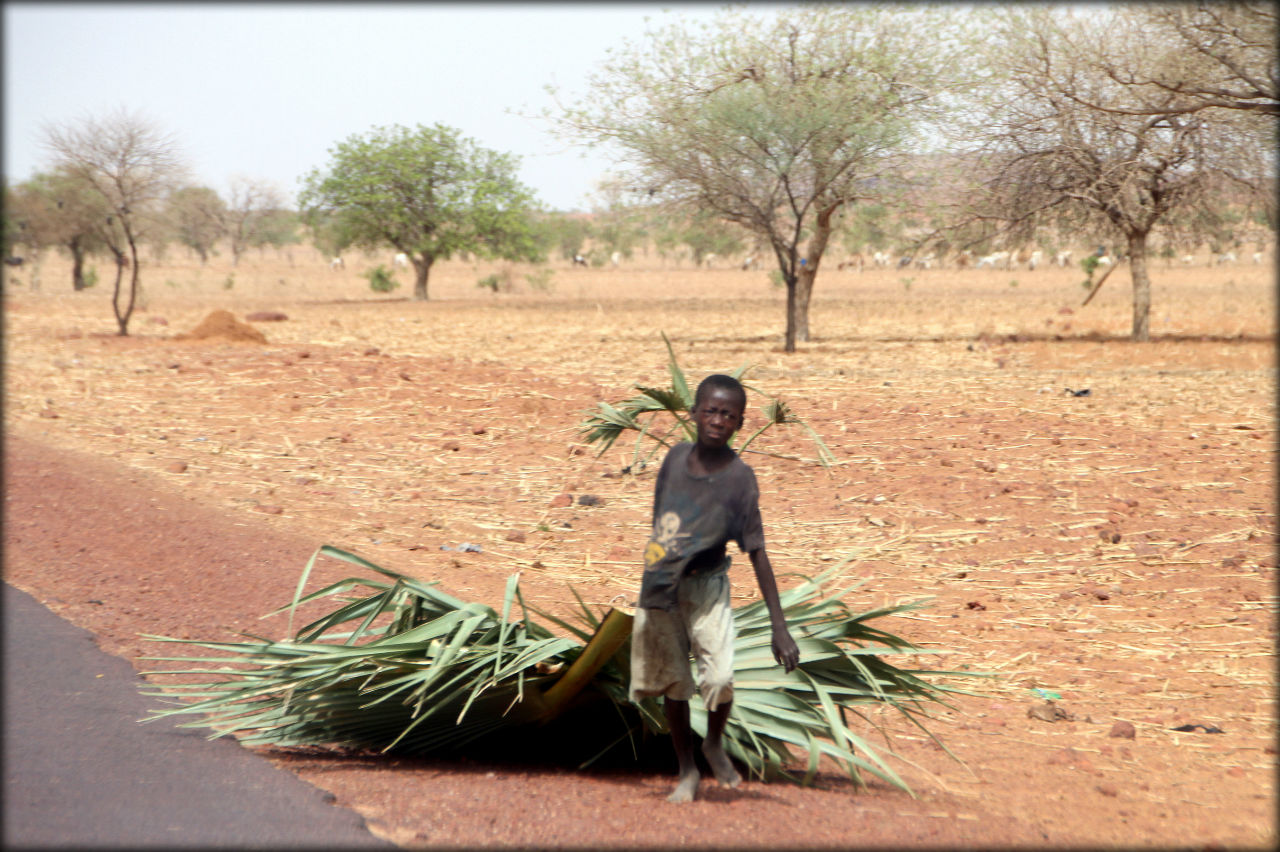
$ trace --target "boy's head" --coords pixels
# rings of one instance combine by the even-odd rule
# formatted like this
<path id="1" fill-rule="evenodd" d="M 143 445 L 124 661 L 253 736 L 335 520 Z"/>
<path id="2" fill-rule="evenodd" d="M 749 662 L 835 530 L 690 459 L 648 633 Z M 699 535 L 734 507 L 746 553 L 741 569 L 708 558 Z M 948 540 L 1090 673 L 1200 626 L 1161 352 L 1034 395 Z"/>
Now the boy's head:
<path id="1" fill-rule="evenodd" d="M 739 380 L 731 376 L 723 374 L 712 374 L 703 379 L 696 389 L 693 409 L 698 408 L 713 390 L 720 389 L 733 395 L 739 403 L 739 417 L 745 412 L 746 402 L 746 390 Z"/>
<path id="2" fill-rule="evenodd" d="M 746 403 L 746 390 L 736 378 L 722 374 L 714 374 L 705 378 L 698 386 L 691 413 L 698 432 L 698 443 L 711 447 L 724 446 L 742 424 Z"/>

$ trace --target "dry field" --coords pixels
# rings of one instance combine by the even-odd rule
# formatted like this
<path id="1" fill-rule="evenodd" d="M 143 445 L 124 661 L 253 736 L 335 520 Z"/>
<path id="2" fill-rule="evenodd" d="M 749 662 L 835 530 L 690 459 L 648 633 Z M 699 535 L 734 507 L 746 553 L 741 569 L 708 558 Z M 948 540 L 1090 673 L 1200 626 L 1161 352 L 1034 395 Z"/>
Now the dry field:
<path id="1" fill-rule="evenodd" d="M 682 808 L 664 804 L 665 776 L 270 755 L 363 814 L 374 831 L 406 846 L 869 845 L 1272 847 L 1276 842 L 1275 267 L 1154 267 L 1153 343 L 1129 343 L 1129 275 L 1121 268 L 1086 309 L 1079 270 L 822 272 L 811 309 L 814 339 L 789 356 L 781 351 L 783 294 L 763 272 L 684 269 L 639 259 L 618 269 L 555 269 L 548 291 L 533 288 L 516 268 L 513 292 L 491 294 L 475 285 L 498 266 L 454 261 L 436 267 L 428 303 L 408 301 L 409 279 L 390 297 L 373 294 L 359 273 L 378 257 L 333 272 L 307 248 L 202 269 L 178 255 L 143 267 L 145 298 L 128 338 L 115 337 L 108 284 L 71 294 L 65 262 L 49 258 L 33 293 L 29 269 L 5 270 L 5 428 L 10 452 L 48 452 L 170 502 L 214 513 L 247 537 L 207 570 L 239 579 L 211 585 L 198 608 L 181 567 L 146 559 L 132 518 L 112 550 L 109 524 L 86 543 L 71 512 L 53 529 L 27 494 L 6 501 L 6 579 L 98 635 L 103 647 L 148 669 L 138 632 L 228 639 L 230 630 L 266 630 L 256 618 L 286 600 L 303 564 L 260 568 L 252 541 L 328 543 L 490 604 L 513 571 L 534 604 L 568 613 L 574 588 L 600 608 L 635 595 L 653 474 L 623 475 L 630 445 L 598 457 L 581 443 L 576 425 L 597 400 L 627 397 L 633 383 L 665 383 L 664 330 L 691 377 L 753 363 L 748 379 L 786 399 L 822 434 L 840 462 L 830 470 L 778 456 L 752 455 L 775 569 L 811 574 L 850 556 L 859 607 L 929 596 L 929 607 L 886 626 L 921 645 L 948 651 L 927 664 L 996 674 L 933 726 L 960 764 L 906 729 L 893 738 L 915 799 L 876 783 L 861 791 L 827 776 L 817 790 L 754 784 Z M 180 339 L 214 310 L 285 312 L 287 320 L 255 323 L 267 343 Z M 770 432 L 755 445 L 785 456 L 812 456 L 802 432 Z M 1037 687 L 1057 693 L 1069 719 L 1036 719 Z M 743 559 L 733 571 L 740 600 L 755 594 Z M 481 544 L 481 554 L 441 550 L 465 542 Z"/>

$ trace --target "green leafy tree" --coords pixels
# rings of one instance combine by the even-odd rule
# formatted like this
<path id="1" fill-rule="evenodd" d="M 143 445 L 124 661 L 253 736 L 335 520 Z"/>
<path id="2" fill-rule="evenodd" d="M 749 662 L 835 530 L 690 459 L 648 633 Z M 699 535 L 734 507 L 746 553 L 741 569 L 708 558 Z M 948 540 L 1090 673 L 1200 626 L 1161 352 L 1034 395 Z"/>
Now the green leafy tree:
<path id="1" fill-rule="evenodd" d="M 727 257 L 741 252 L 743 245 L 741 229 L 725 221 L 714 214 L 700 209 L 694 213 L 681 233 L 681 242 L 689 248 L 695 265 L 701 266 L 707 256 L 711 254 Z"/>
<path id="2" fill-rule="evenodd" d="M 961 88 L 968 40 L 955 30 L 950 11 L 933 7 L 897 8 L 851 5 L 789 7 L 760 16 L 733 7 L 702 27 L 677 23 L 647 34 L 645 44 L 627 43 L 590 78 L 587 98 L 551 117 L 564 136 L 619 152 L 629 185 L 641 187 L 654 200 L 710 212 L 753 233 L 772 250 L 787 291 L 786 351 L 809 338 L 809 302 L 815 278 L 842 207 L 876 196 L 878 183 L 894 169 L 896 156 L 922 142 L 923 121 L 944 105 L 943 94 Z"/>
<path id="3" fill-rule="evenodd" d="M 103 199 L 82 181 L 60 169 L 47 173 L 40 173 L 16 187 L 7 202 L 15 231 L 15 242 L 30 247 L 38 265 L 40 251 L 47 247 L 57 247 L 72 258 L 72 288 L 78 292 L 90 286 L 85 277 L 85 264 L 88 256 L 106 249 L 104 237 L 109 212 Z M 33 287 L 38 281 L 38 276 L 33 276 Z"/>
<path id="4" fill-rule="evenodd" d="M 202 265 L 207 263 L 217 241 L 224 236 L 226 228 L 226 204 L 213 188 L 201 186 L 186 186 L 178 189 L 169 196 L 166 206 L 165 216 L 174 237 L 179 243 L 196 253 Z"/>
<path id="5" fill-rule="evenodd" d="M 347 223 L 341 216 L 330 211 L 310 209 L 302 211 L 300 218 L 309 230 L 312 244 L 327 258 L 338 257 L 355 242 Z"/>
<path id="6" fill-rule="evenodd" d="M 298 212 L 284 207 L 266 209 L 259 218 L 251 240 L 252 247 L 262 250 L 268 247 L 278 249 L 300 242 L 299 227 L 302 221 Z"/>
<path id="7" fill-rule="evenodd" d="M 542 241 L 545 246 L 554 246 L 564 260 L 571 260 L 575 256 L 581 254 L 586 242 L 592 235 L 591 221 L 583 217 L 557 212 L 552 212 L 538 218 L 538 227 L 543 236 Z"/>
<path id="8" fill-rule="evenodd" d="M 109 212 L 101 236 L 115 260 L 116 271 L 112 301 L 119 335 L 127 336 L 129 323 L 138 298 L 140 282 L 139 245 L 161 220 L 160 205 L 187 171 L 173 139 L 143 117 L 121 110 L 100 119 L 89 118 L 47 128 L 44 142 L 54 155 L 56 168 L 100 198 Z M 130 271 L 127 288 L 123 281 L 125 269 Z"/>
<path id="9" fill-rule="evenodd" d="M 326 169 L 314 169 L 304 180 L 301 207 L 336 217 L 338 231 L 354 245 L 375 248 L 389 245 L 409 256 L 415 269 L 414 299 L 427 300 L 429 273 L 435 262 L 465 251 L 479 257 L 534 261 L 540 257 L 533 215 L 533 192 L 516 180 L 516 157 L 482 148 L 453 128 L 440 124 L 412 129 L 394 126 L 351 137 L 330 149 L 331 162 Z"/>

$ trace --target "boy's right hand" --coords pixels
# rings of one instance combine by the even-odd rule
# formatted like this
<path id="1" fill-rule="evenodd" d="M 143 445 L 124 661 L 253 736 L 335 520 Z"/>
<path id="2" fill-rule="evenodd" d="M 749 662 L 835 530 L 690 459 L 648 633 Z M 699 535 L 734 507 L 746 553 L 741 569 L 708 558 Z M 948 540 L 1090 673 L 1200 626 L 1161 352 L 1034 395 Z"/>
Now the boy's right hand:
<path id="1" fill-rule="evenodd" d="M 787 630 L 783 628 L 773 630 L 772 649 L 775 660 L 784 666 L 785 671 L 789 673 L 797 667 L 799 660 L 799 648 Z"/>

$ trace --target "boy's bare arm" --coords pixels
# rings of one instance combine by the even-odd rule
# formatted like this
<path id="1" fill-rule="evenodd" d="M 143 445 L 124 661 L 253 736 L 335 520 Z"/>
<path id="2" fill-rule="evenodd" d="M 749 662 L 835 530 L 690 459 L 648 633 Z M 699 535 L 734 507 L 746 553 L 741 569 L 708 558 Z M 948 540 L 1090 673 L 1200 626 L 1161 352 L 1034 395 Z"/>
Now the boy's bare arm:
<path id="1" fill-rule="evenodd" d="M 772 648 L 775 658 L 785 669 L 788 673 L 795 669 L 799 661 L 799 649 L 787 628 L 778 593 L 774 573 L 767 553 L 763 547 L 750 551 L 749 555 L 763 599 L 770 615 L 772 630 Z"/>

